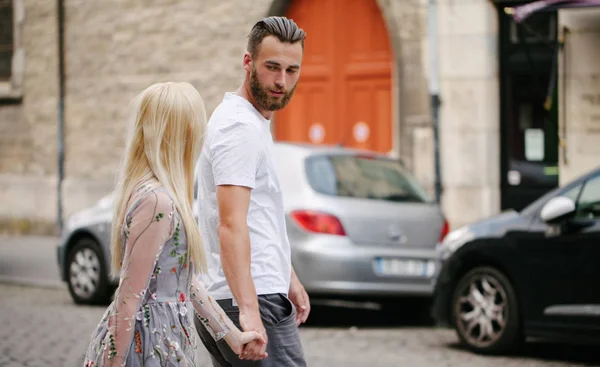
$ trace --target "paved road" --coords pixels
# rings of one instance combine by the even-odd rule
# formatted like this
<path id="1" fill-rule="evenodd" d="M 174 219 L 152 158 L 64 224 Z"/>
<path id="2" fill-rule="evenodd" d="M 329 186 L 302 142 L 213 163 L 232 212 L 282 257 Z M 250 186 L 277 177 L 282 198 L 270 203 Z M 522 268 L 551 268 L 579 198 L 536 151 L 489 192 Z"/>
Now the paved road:
<path id="1" fill-rule="evenodd" d="M 519 355 L 504 357 L 486 357 L 474 355 L 460 348 L 456 343 L 457 339 L 453 331 L 416 324 L 410 315 L 393 320 L 377 311 L 340 309 L 315 307 L 307 325 L 300 329 L 309 367 L 364 366 L 375 367 L 422 366 L 431 367 L 470 366 L 502 367 L 525 366 L 600 366 L 600 352 L 596 352 L 594 348 L 543 343 L 528 343 Z M 72 367 L 81 366 L 81 361 L 91 333 L 104 311 L 104 307 L 77 306 L 73 304 L 65 287 L 59 285 L 54 252 L 55 239 L 13 239 L 0 237 L 0 367 Z M 198 367 L 210 367 L 207 362 Z M 397 314 L 405 314 L 401 309 Z"/>
<path id="2" fill-rule="evenodd" d="M 486 357 L 476 356 L 457 347 L 454 332 L 423 326 L 410 326 L 408 322 L 385 325 L 387 321 L 374 311 L 347 310 L 342 312 L 318 307 L 314 310 L 311 324 L 300 328 L 309 367 L 366 366 L 396 367 L 401 366 L 462 366 L 510 367 L 515 366 L 583 366 L 600 365 L 600 356 L 591 348 L 575 347 L 537 343 L 529 344 L 521 355 L 506 357 Z M 0 284 L 0 367 L 74 367 L 79 366 L 90 335 L 104 311 L 104 307 L 75 306 L 65 289 L 42 288 Z M 207 362 L 199 367 L 210 367 Z"/>

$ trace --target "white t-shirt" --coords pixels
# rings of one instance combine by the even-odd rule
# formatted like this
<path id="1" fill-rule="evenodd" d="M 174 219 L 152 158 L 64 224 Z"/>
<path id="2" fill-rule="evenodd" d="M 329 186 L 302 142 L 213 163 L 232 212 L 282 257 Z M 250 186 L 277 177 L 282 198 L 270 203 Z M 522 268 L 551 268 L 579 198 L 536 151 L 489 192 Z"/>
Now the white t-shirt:
<path id="1" fill-rule="evenodd" d="M 224 275 L 220 255 L 218 229 L 218 208 L 216 198 L 216 185 L 236 185 L 252 188 L 247 220 L 250 238 L 251 254 L 251 274 L 258 294 L 288 293 L 289 289 L 291 270 L 290 244 L 287 235 L 282 195 L 275 169 L 272 149 L 273 141 L 270 129 L 270 121 L 264 118 L 249 101 L 238 95 L 231 93 L 226 93 L 221 103 L 216 109 L 209 120 L 203 148 L 196 169 L 198 177 L 198 193 L 197 208 L 199 228 L 204 240 L 208 267 L 208 272 L 199 276 L 215 299 L 228 299 L 233 297 Z"/>

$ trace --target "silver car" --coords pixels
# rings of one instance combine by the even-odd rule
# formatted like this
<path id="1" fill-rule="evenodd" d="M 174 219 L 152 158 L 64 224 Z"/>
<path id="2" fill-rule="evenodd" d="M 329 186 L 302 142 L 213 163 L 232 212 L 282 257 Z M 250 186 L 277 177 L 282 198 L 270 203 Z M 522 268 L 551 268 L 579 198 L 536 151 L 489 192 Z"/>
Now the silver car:
<path id="1" fill-rule="evenodd" d="M 415 296 L 429 299 L 433 295 L 434 280 L 437 273 L 435 245 L 448 233 L 448 225 L 438 205 L 430 200 L 416 181 L 403 167 L 399 161 L 373 152 L 336 147 L 295 144 L 277 142 L 275 146 L 276 166 L 284 197 L 288 233 L 292 249 L 292 262 L 298 276 L 312 297 L 369 300 Z M 112 294 L 117 280 L 108 277 L 110 226 L 112 211 L 112 199 L 110 195 L 101 200 L 93 207 L 74 214 L 67 222 L 57 253 L 60 273 L 76 303 L 105 303 Z"/>

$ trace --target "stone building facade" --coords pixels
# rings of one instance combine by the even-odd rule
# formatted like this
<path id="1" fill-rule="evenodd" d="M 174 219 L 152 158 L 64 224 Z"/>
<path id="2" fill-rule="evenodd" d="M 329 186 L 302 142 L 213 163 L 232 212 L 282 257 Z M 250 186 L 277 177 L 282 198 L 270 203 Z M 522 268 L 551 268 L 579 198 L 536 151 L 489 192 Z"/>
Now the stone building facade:
<path id="1" fill-rule="evenodd" d="M 91 205 L 113 188 L 115 171 L 123 148 L 128 105 L 132 97 L 152 83 L 163 81 L 189 81 L 201 92 L 210 114 L 225 92 L 237 88 L 243 76 L 241 65 L 247 34 L 256 21 L 267 15 L 284 15 L 292 2 L 309 0 L 64 0 L 65 113 L 64 118 L 64 179 L 62 186 L 64 216 Z M 439 65 L 442 99 L 440 140 L 443 192 L 442 205 L 453 228 L 501 211 L 501 174 L 498 21 L 499 6 L 492 0 L 438 0 Z M 0 232 L 54 232 L 57 218 L 59 63 L 57 1 L 39 0 L 0 0 L 12 5 L 13 50 L 11 75 L 0 82 Z M 433 146 L 427 79 L 428 74 L 427 35 L 427 0 L 347 0 L 376 2 L 388 31 L 393 53 L 392 99 L 394 148 L 391 154 L 400 158 L 431 193 L 434 181 Z M 597 21 L 587 13 L 561 10 L 560 23 L 569 25 L 571 30 L 571 52 L 590 51 L 583 57 L 571 57 L 567 78 L 566 144 L 570 160 L 560 163 L 561 183 L 586 170 L 596 163 L 598 131 L 588 126 L 597 125 L 599 58 Z"/>
<path id="2" fill-rule="evenodd" d="M 135 94 L 154 82 L 173 80 L 189 81 L 201 92 L 210 114 L 226 91 L 237 88 L 243 75 L 241 64 L 247 35 L 254 22 L 267 15 L 284 15 L 290 1 L 272 0 L 164 0 L 160 1 L 118 0 L 94 1 L 64 0 L 65 99 L 63 208 L 65 216 L 92 204 L 113 188 L 115 170 L 122 152 L 128 103 Z M 57 214 L 58 149 L 57 112 L 59 87 L 58 70 L 58 35 L 57 2 L 44 0 L 12 0 L 15 50 L 22 50 L 13 55 L 13 78 L 0 85 L 0 97 L 0 227 L 5 231 L 38 232 L 53 231 Z M 394 43 L 396 70 L 394 87 L 398 102 L 395 118 L 402 140 L 398 154 L 408 157 L 412 156 L 412 133 L 428 123 L 426 83 L 422 67 L 423 17 L 425 8 L 422 1 L 405 1 L 379 0 L 378 2 Z"/>
<path id="3" fill-rule="evenodd" d="M 598 159 L 600 136 L 600 7 L 548 9 L 535 14 L 518 25 L 507 14 L 507 9 L 531 2 L 510 0 L 440 0 L 438 17 L 441 97 L 442 103 L 441 124 L 442 180 L 444 188 L 443 205 L 454 227 L 472 222 L 515 206 L 521 207 L 557 185 L 564 184 L 599 166 Z M 536 129 L 545 140 L 538 143 L 541 157 L 528 159 L 527 124 L 531 124 L 531 115 L 515 113 L 519 108 L 532 106 L 548 116 Z M 551 97 L 550 112 L 545 112 L 543 106 L 547 101 L 521 96 L 517 103 L 509 104 L 522 86 L 510 88 L 510 83 L 515 84 L 524 79 L 528 85 L 537 81 L 536 76 L 542 81 L 534 93 L 545 93 L 554 79 L 557 93 Z M 506 44 L 514 44 L 520 41 L 518 33 L 529 39 L 519 46 L 520 55 L 508 55 Z M 529 169 L 539 182 L 526 182 Z M 535 68 L 548 66 L 548 77 Z M 512 63 L 517 72 L 511 75 L 507 64 Z M 555 161 L 547 157 L 552 151 L 556 151 Z M 511 158 L 522 165 L 515 167 L 510 164 Z M 540 73 L 531 79 L 526 79 L 528 74 Z M 525 156 L 519 161 L 515 151 Z M 556 132 L 547 126 L 557 124 Z M 552 66 L 552 57 L 556 57 L 556 65 Z M 552 77 L 553 66 L 557 76 Z M 547 56 L 540 56 L 539 49 Z M 555 134 L 555 140 L 550 139 Z"/>

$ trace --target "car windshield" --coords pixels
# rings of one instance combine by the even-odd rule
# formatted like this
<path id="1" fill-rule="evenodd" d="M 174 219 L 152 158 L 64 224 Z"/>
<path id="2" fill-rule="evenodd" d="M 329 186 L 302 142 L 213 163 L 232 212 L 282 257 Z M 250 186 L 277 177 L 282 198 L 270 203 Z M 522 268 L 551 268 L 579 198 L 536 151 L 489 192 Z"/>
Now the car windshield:
<path id="1" fill-rule="evenodd" d="M 340 155 L 323 155 L 308 157 L 306 163 L 306 171 L 309 183 L 313 189 L 319 193 L 333 196 L 392 201 L 397 202 L 427 202 L 431 200 L 414 178 L 403 168 L 399 161 L 375 156 L 361 155 Z"/>

